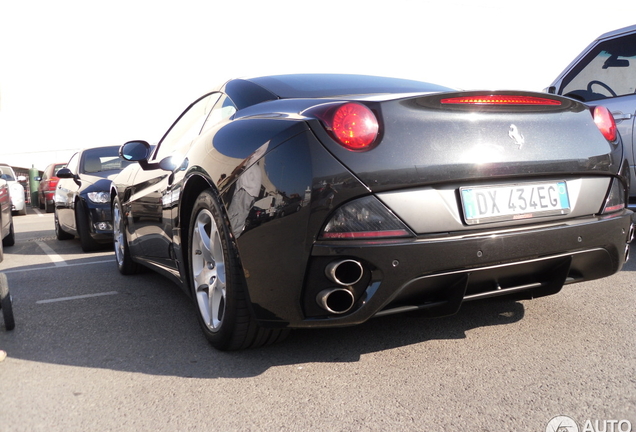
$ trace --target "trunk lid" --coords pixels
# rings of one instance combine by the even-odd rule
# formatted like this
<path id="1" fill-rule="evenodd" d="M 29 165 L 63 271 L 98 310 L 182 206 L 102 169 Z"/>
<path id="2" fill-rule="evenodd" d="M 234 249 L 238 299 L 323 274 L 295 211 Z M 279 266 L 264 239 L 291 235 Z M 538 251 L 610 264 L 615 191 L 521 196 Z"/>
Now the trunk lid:
<path id="1" fill-rule="evenodd" d="M 452 182 L 477 182 L 484 179 L 509 179 L 534 177 L 585 174 L 614 175 L 618 173 L 622 158 L 622 145 L 608 142 L 598 129 L 588 107 L 573 100 L 543 93 L 521 92 L 454 92 L 365 103 L 378 117 L 380 124 L 379 143 L 367 152 L 352 152 L 338 145 L 323 128 L 313 127 L 319 137 L 332 154 L 354 173 L 374 192 Z M 528 103 L 458 103 L 456 98 L 473 97 L 480 95 L 495 95 L 512 100 L 521 96 Z M 535 98 L 542 98 L 546 104 L 530 103 Z"/>

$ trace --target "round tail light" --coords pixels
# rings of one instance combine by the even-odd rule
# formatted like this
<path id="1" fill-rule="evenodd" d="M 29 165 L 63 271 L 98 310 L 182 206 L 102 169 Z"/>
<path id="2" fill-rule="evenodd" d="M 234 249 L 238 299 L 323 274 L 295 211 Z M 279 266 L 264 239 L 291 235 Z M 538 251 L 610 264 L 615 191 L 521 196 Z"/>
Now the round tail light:
<path id="1" fill-rule="evenodd" d="M 304 113 L 317 117 L 321 120 L 326 129 L 338 144 L 350 151 L 363 151 L 370 150 L 376 144 L 379 133 L 379 123 L 377 118 L 373 111 L 361 103 L 349 102 L 347 103 L 322 105 L 312 108 Z"/>
<path id="2" fill-rule="evenodd" d="M 352 150 L 364 150 L 371 146 L 375 140 L 378 134 L 379 127 L 377 119 L 371 110 L 367 107 L 361 104 L 355 103 L 348 103 L 340 106 L 334 111 L 330 127 L 334 136 L 339 143 L 346 148 Z"/>

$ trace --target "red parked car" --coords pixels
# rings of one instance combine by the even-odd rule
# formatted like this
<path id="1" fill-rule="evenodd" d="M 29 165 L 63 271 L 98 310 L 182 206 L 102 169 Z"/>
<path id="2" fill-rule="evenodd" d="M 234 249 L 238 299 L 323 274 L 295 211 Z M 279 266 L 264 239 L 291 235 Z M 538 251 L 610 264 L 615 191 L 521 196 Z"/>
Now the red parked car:
<path id="1" fill-rule="evenodd" d="M 55 192 L 59 179 L 56 175 L 57 171 L 62 168 L 66 167 L 66 163 L 55 163 L 47 166 L 40 180 L 38 191 L 38 200 L 40 209 L 44 209 L 48 213 L 53 212 L 54 210 Z"/>

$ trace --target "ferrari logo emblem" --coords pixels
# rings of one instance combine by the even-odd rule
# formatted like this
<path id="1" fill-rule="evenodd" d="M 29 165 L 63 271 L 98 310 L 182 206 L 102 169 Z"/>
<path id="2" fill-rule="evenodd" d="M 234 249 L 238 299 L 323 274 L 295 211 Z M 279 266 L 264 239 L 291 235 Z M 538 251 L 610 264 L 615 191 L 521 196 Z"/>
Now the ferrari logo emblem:
<path id="1" fill-rule="evenodd" d="M 520 133 L 518 128 L 516 125 L 512 124 L 511 123 L 508 134 L 511 139 L 515 142 L 519 149 L 522 147 L 525 142 L 524 136 Z"/>

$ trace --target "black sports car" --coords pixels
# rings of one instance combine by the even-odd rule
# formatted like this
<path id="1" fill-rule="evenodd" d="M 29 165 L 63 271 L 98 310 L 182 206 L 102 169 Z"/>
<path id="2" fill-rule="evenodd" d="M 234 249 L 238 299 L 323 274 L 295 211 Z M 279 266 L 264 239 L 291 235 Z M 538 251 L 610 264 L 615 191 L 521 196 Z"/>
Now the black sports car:
<path id="1" fill-rule="evenodd" d="M 604 277 L 617 272 L 626 260 L 633 233 L 632 212 L 625 208 L 628 186 L 627 166 L 611 114 L 602 107 L 594 109 L 566 97 L 526 92 L 462 92 L 422 82 L 367 76 L 337 75 L 285 75 L 231 80 L 192 103 L 169 129 L 153 152 L 145 141 L 130 141 L 119 149 L 123 159 L 140 162 L 123 170 L 113 181 L 112 198 L 117 266 L 124 275 L 136 272 L 141 263 L 170 277 L 194 299 L 201 327 L 214 347 L 226 350 L 256 346 L 280 340 L 290 328 L 356 325 L 376 316 L 418 310 L 431 317 L 456 313 L 464 301 L 509 294 L 537 297 L 556 293 L 566 284 Z M 292 196 L 298 204 L 288 215 L 251 220 L 261 210 L 288 204 Z"/>
<path id="2" fill-rule="evenodd" d="M 119 157 L 119 146 L 109 146 L 86 149 L 74 154 L 70 159 L 66 168 L 60 169 L 57 173 L 58 181 L 55 196 L 55 212 L 54 219 L 56 236 L 58 240 L 65 240 L 72 239 L 75 235 L 79 237 L 82 249 L 86 252 L 93 251 L 105 245 L 112 244 L 113 238 L 110 191 L 111 178 L 132 163 Z"/>

